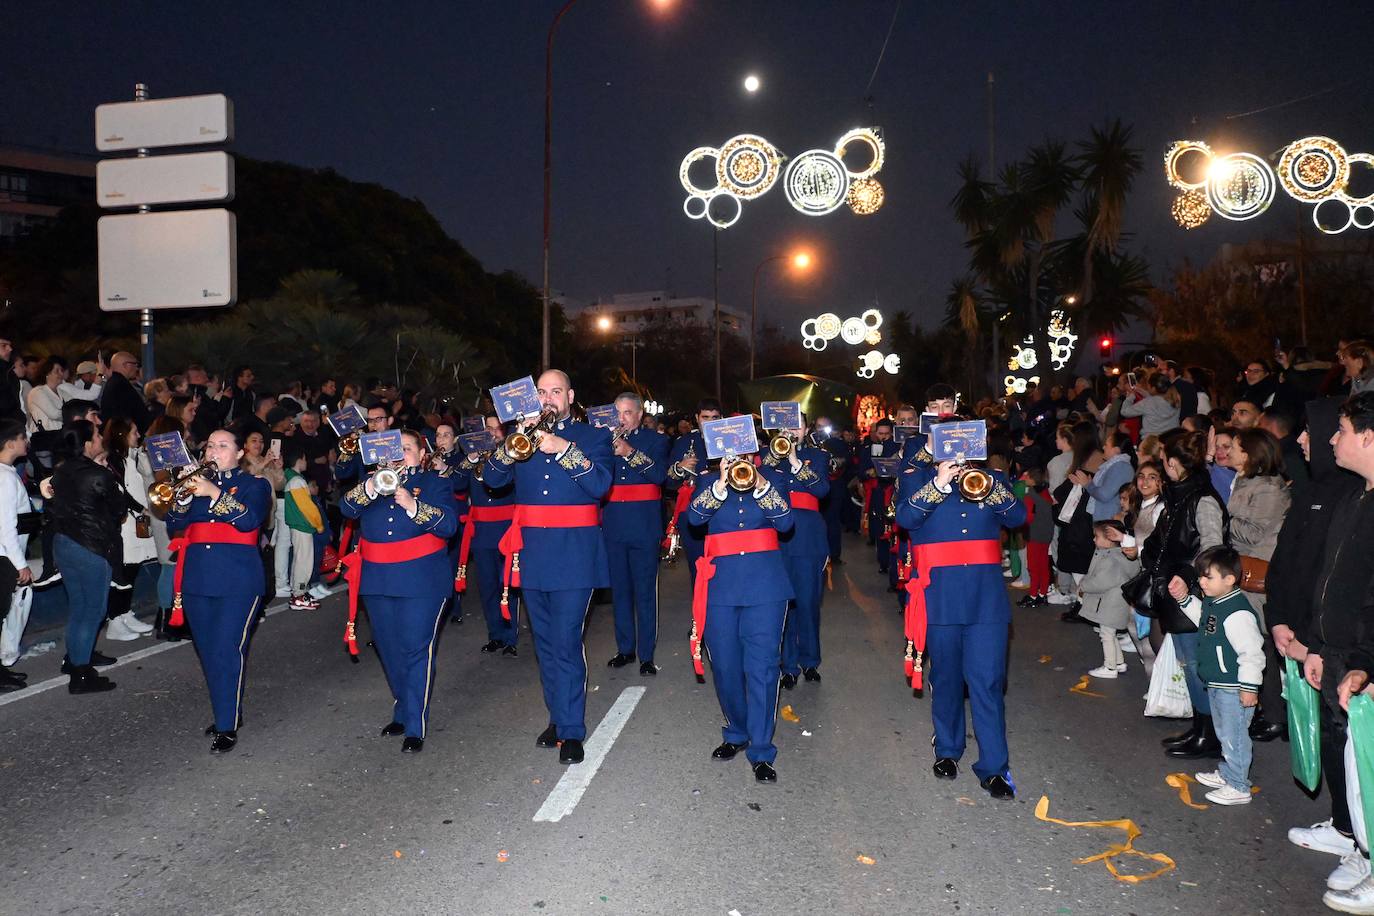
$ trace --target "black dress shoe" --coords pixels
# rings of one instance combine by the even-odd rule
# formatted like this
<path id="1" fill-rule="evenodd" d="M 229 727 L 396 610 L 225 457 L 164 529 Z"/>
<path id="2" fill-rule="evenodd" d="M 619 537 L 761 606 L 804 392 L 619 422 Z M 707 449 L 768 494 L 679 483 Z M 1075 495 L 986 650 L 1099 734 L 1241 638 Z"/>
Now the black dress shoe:
<path id="1" fill-rule="evenodd" d="M 822 680 L 821 675 L 817 668 L 813 667 L 803 668 L 803 675 L 806 681 L 811 682 L 818 682 Z"/>
<path id="2" fill-rule="evenodd" d="M 958 766 L 957 761 L 951 758 L 938 758 L 931 769 L 937 778 L 952 780 L 956 778 L 958 774 Z"/>
<path id="3" fill-rule="evenodd" d="M 518 657 L 518 651 L 516 645 L 504 645 L 500 653 L 504 656 L 511 657 Z"/>
<path id="4" fill-rule="evenodd" d="M 1016 606 L 1023 608 L 1027 608 L 1035 606 L 1036 597 L 1030 594 L 1026 594 L 1016 602 Z"/>
<path id="5" fill-rule="evenodd" d="M 225 753 L 231 751 L 236 745 L 237 738 L 236 731 L 228 731 L 224 732 L 215 732 L 212 739 L 210 750 L 213 753 Z"/>
<path id="6" fill-rule="evenodd" d="M 117 659 L 94 650 L 90 654 L 90 660 L 87 666 L 94 667 L 101 667 L 113 664 Z M 64 655 L 61 670 L 61 674 L 72 674 L 74 670 L 74 666 L 70 662 L 69 656 Z"/>
<path id="7" fill-rule="evenodd" d="M 780 682 L 783 689 L 791 690 L 795 688 L 797 681 L 797 679 L 795 675 L 788 673 L 781 676 Z"/>
<path id="8" fill-rule="evenodd" d="M 578 739 L 564 739 L 559 746 L 559 763 L 563 765 L 577 764 L 583 762 L 584 752 L 582 741 Z"/>
<path id="9" fill-rule="evenodd" d="M 497 653 L 504 645 L 500 640 L 491 640 L 483 645 L 480 650 L 483 653 Z"/>
<path id="10" fill-rule="evenodd" d="M 393 737 L 403 735 L 405 731 L 405 726 L 401 723 L 397 721 L 392 721 L 382 728 L 380 733 L 382 737 Z"/>
<path id="11" fill-rule="evenodd" d="M 210 736 L 216 733 L 215 725 L 213 722 L 205 728 L 204 733 L 206 736 Z M 237 727 L 240 728 L 243 726 L 243 718 L 241 714 L 237 721 Z"/>
<path id="12" fill-rule="evenodd" d="M 635 660 L 635 655 L 632 653 L 629 654 L 619 653 L 612 658 L 607 663 L 608 667 L 617 668 L 621 668 Z"/>
<path id="13" fill-rule="evenodd" d="M 1195 714 L 1189 728 L 1181 733 L 1161 739 L 1160 743 L 1164 748 L 1169 748 L 1181 745 L 1189 742 L 1193 740 L 1201 728 L 1201 717 Z"/>
<path id="14" fill-rule="evenodd" d="M 27 673 L 18 671 L 6 666 L 0 665 L 0 677 L 10 677 L 22 681 L 27 681 L 28 677 Z"/>
<path id="15" fill-rule="evenodd" d="M 988 777 L 980 781 L 980 786 L 990 794 L 992 798 L 1000 800 L 1009 800 L 1015 798 L 1015 788 L 1006 778 L 999 774 Z"/>
<path id="16" fill-rule="evenodd" d="M 104 692 L 114 689 L 116 685 L 113 681 L 99 674 L 91 664 L 77 668 L 71 669 L 68 688 L 70 694 L 80 694 Z"/>
<path id="17" fill-rule="evenodd" d="M 551 724 L 536 738 L 536 747 L 547 748 L 554 748 L 558 746 L 558 740 L 555 726 Z"/>
<path id="18" fill-rule="evenodd" d="M 9 691 L 23 689 L 27 687 L 26 679 L 16 672 L 12 672 L 10 669 L 0 666 L 0 690 Z"/>
<path id="19" fill-rule="evenodd" d="M 1171 757 L 1181 759 L 1222 758 L 1221 745 L 1215 732 L 1211 716 L 1198 715 L 1200 727 L 1193 737 L 1186 742 L 1166 749 L 1165 753 Z"/>
<path id="20" fill-rule="evenodd" d="M 651 662 L 642 662 L 639 669 L 640 676 L 656 676 L 658 668 Z"/>
<path id="21" fill-rule="evenodd" d="M 752 767 L 756 781 L 764 783 L 775 783 L 777 780 L 777 773 L 773 766 L 768 762 L 760 761 L 752 764 Z"/>
<path id="22" fill-rule="evenodd" d="M 454 625 L 461 625 L 464 619 L 463 615 L 459 614 L 460 615 L 454 615 L 449 617 L 449 622 Z"/>
<path id="23" fill-rule="evenodd" d="M 412 736 L 407 736 L 402 743 L 401 750 L 402 753 L 418 753 L 422 751 L 424 744 L 424 739 Z"/>
<path id="24" fill-rule="evenodd" d="M 1267 720 L 1261 711 L 1255 715 L 1248 729 L 1249 735 L 1252 741 L 1261 742 L 1268 742 L 1279 738 L 1285 730 L 1285 726 L 1281 723 L 1274 723 Z"/>
<path id="25" fill-rule="evenodd" d="M 733 759 L 740 751 L 747 747 L 746 743 L 738 744 L 726 741 L 720 744 L 711 754 L 713 759 L 725 761 Z"/>

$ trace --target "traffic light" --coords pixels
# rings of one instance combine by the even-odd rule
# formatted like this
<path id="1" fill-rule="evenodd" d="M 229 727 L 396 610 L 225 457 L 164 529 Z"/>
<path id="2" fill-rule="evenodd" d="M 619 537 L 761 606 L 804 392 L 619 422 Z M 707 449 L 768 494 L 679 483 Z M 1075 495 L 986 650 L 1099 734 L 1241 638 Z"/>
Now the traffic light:
<path id="1" fill-rule="evenodd" d="M 1099 356 L 1104 361 L 1110 361 L 1113 356 L 1114 344 L 1113 339 L 1109 336 L 1102 336 L 1099 341 Z"/>

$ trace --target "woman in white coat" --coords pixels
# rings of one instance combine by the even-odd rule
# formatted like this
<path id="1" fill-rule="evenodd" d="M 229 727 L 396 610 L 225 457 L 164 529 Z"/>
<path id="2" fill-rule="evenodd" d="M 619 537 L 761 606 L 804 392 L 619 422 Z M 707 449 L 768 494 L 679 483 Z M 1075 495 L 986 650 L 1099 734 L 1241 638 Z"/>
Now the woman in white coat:
<path id="1" fill-rule="evenodd" d="M 140 434 L 130 417 L 114 417 L 105 424 L 104 433 L 107 446 L 107 464 L 124 486 L 129 506 L 121 527 L 123 564 L 113 570 L 108 613 L 109 622 L 105 634 L 106 638 L 117 641 L 136 640 L 152 632 L 153 626 L 138 619 L 131 609 L 135 581 L 142 564 L 155 559 L 157 555 L 146 505 L 147 485 L 138 468 Z"/>

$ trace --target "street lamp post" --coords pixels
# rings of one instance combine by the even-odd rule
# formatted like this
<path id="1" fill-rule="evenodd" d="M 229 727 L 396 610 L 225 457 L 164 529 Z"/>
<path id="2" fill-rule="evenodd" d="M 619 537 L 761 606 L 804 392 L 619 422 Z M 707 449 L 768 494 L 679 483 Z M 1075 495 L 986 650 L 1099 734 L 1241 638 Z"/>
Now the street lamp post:
<path id="1" fill-rule="evenodd" d="M 553 49 L 555 34 L 561 19 L 577 0 L 567 0 L 554 17 L 547 33 L 545 87 L 543 167 L 542 274 L 542 336 L 540 369 L 545 370 L 551 365 L 551 311 L 549 273 L 550 251 L 551 201 L 551 141 L 552 125 Z"/>
<path id="2" fill-rule="evenodd" d="M 761 271 L 767 264 L 777 261 L 790 260 L 795 268 L 799 270 L 804 270 L 810 265 L 810 256 L 804 252 L 799 252 L 792 255 L 775 255 L 766 258 L 758 264 L 754 272 L 751 294 L 751 302 L 749 336 L 749 377 L 752 382 L 755 378 L 755 328 L 756 320 L 757 288 Z"/>

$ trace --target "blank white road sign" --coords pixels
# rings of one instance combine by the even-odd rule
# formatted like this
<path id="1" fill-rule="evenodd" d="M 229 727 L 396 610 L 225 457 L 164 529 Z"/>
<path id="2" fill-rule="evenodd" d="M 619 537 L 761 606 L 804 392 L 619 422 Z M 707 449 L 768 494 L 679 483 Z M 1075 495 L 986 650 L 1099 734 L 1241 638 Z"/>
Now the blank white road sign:
<path id="1" fill-rule="evenodd" d="M 174 146 L 227 143 L 233 138 L 233 111 L 231 101 L 223 93 L 196 96 L 102 104 L 95 111 L 96 148 L 103 152 Z"/>
<path id="2" fill-rule="evenodd" d="M 234 214 L 224 208 L 105 216 L 98 221 L 100 307 L 105 311 L 222 306 L 233 304 L 237 296 L 236 227 Z"/>
<path id="3" fill-rule="evenodd" d="M 234 193 L 234 176 L 233 159 L 225 152 L 203 152 L 197 153 L 139 158 L 106 159 L 97 164 L 97 201 L 101 207 L 114 208 L 180 203 L 224 201 L 232 200 Z"/>

